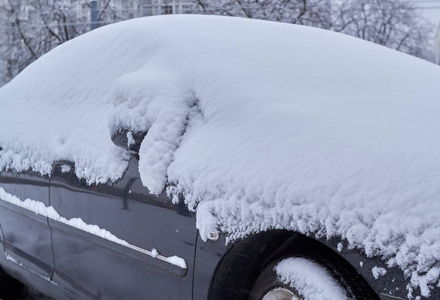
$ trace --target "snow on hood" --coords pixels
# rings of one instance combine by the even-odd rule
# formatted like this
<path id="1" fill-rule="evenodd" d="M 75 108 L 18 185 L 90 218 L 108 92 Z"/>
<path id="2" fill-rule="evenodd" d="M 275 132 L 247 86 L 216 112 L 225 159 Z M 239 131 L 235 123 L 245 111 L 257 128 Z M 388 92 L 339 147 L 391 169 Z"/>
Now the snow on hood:
<path id="1" fill-rule="evenodd" d="M 31 168 L 44 174 L 49 174 L 53 160 L 66 159 L 75 161 L 77 175 L 91 182 L 103 182 L 121 177 L 127 165 L 127 153 L 110 143 L 110 133 L 120 128 L 148 132 L 140 147 L 140 172 L 143 183 L 154 193 L 159 193 L 167 186 L 172 195 L 183 193 L 189 207 L 197 210 L 197 225 L 204 239 L 211 230 L 221 229 L 235 239 L 262 230 L 281 228 L 321 236 L 345 238 L 350 247 L 361 249 L 369 256 L 380 255 L 392 266 L 399 266 L 426 297 L 439 278 L 440 237 L 440 88 L 440 69 L 435 65 L 377 45 L 340 34 L 307 27 L 260 21 L 207 16 L 164 16 L 138 19 L 101 28 L 62 45 L 41 58 L 0 90 L 0 141 L 2 147 L 0 168 L 20 171 Z"/>

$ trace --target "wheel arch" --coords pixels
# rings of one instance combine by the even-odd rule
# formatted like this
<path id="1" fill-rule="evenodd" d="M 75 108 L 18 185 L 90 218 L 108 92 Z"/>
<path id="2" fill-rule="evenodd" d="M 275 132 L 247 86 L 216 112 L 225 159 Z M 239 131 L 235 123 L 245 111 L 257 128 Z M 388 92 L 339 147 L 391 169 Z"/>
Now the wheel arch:
<path id="1" fill-rule="evenodd" d="M 212 278 L 209 293 L 209 300 L 232 299 L 247 299 L 254 284 L 262 270 L 269 264 L 274 261 L 290 256 L 298 256 L 310 258 L 335 270 L 335 272 L 343 278 L 349 279 L 355 283 L 355 289 L 365 290 L 372 295 L 370 299 L 379 299 L 377 295 L 368 283 L 351 264 L 329 246 L 318 240 L 298 233 L 285 230 L 270 230 L 263 232 L 253 234 L 244 239 L 233 244 L 228 250 L 219 263 Z"/>

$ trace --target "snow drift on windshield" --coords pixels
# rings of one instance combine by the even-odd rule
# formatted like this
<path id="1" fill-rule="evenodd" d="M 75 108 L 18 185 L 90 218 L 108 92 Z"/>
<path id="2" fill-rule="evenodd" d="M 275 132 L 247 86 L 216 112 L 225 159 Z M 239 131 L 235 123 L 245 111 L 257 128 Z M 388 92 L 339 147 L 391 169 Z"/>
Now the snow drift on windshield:
<path id="1" fill-rule="evenodd" d="M 112 144 L 109 137 L 112 131 L 123 128 L 136 132 L 149 130 L 140 147 L 140 172 L 143 183 L 154 193 L 160 193 L 166 186 L 172 195 L 183 194 L 189 207 L 197 210 L 197 225 L 203 238 L 211 231 L 219 229 L 236 239 L 258 231 L 273 228 L 289 229 L 317 236 L 342 237 L 350 247 L 361 249 L 369 256 L 381 255 L 390 266 L 399 266 L 411 279 L 412 287 L 419 287 L 426 297 L 439 278 L 440 237 L 440 158 L 440 88 L 440 71 L 437 66 L 376 45 L 339 34 L 311 28 L 260 21 L 198 16 L 174 16 L 139 19 L 102 28 L 60 46 L 34 63 L 0 91 L 0 137 L 1 153 L 0 168 L 21 171 L 31 168 L 44 174 L 50 173 L 52 161 L 62 159 L 75 161 L 77 175 L 93 183 L 119 179 L 127 165 L 127 153 Z"/>

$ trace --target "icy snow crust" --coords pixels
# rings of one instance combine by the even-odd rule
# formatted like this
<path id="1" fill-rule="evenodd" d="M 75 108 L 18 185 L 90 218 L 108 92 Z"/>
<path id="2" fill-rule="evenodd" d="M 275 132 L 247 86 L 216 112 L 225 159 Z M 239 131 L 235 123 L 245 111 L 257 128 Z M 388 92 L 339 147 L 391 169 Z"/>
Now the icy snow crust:
<path id="1" fill-rule="evenodd" d="M 143 183 L 154 193 L 160 193 L 166 185 L 171 196 L 182 192 L 189 207 L 197 210 L 197 225 L 203 238 L 210 232 L 220 229 L 236 239 L 261 230 L 281 228 L 319 236 L 344 238 L 346 246 L 361 249 L 369 256 L 380 255 L 391 266 L 399 266 L 411 280 L 410 290 L 418 286 L 425 297 L 438 282 L 440 250 L 440 158 L 440 88 L 440 69 L 433 64 L 363 41 L 339 34 L 306 27 L 260 21 L 201 16 L 169 16 L 133 20 L 102 28 L 60 46 L 33 64 L 0 91 L 0 143 L 2 147 L 0 167 L 20 171 L 31 168 L 42 173 L 50 173 L 52 160 L 67 159 L 75 162 L 77 175 L 91 182 L 103 182 L 121 177 L 127 165 L 126 153 L 111 144 L 109 133 L 123 126 L 135 132 L 149 130 L 140 148 L 140 172 Z"/>

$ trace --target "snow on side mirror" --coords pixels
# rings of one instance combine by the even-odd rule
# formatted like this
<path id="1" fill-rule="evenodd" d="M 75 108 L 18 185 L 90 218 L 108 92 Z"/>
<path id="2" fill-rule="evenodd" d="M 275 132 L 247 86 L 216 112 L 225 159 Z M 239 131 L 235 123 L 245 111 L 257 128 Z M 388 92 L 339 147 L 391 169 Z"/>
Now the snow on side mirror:
<path id="1" fill-rule="evenodd" d="M 112 133 L 111 138 L 112 142 L 117 146 L 138 153 L 140 146 L 141 143 L 145 136 L 146 136 L 147 132 L 133 132 L 130 130 L 124 128 L 120 128 L 118 129 Z"/>

